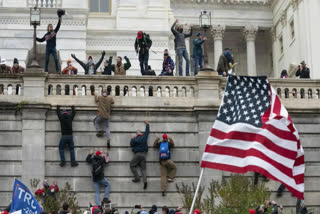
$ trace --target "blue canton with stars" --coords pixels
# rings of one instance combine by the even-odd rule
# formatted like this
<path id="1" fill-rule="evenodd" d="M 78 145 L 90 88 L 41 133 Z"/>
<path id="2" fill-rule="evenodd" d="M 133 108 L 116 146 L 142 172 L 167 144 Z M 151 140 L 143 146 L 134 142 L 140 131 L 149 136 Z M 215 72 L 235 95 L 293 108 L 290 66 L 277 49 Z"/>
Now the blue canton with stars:
<path id="1" fill-rule="evenodd" d="M 235 76 L 229 75 L 227 83 L 226 88 L 224 92 L 223 102 L 221 104 L 217 117 L 218 120 L 227 124 L 231 125 L 237 123 L 246 123 L 258 127 L 262 127 L 261 117 L 270 106 L 271 96 L 269 84 L 267 77 L 257 77 L 239 76 Z"/>

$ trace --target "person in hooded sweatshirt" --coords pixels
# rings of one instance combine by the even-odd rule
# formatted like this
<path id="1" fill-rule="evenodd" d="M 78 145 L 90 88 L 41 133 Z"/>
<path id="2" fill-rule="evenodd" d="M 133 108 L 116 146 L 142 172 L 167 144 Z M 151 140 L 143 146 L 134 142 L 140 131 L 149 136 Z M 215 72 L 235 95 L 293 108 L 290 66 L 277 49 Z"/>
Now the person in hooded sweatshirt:
<path id="1" fill-rule="evenodd" d="M 71 57 L 75 59 L 81 66 L 84 70 L 86 75 L 95 75 L 97 70 L 100 66 L 103 60 L 105 55 L 105 51 L 102 51 L 102 55 L 98 62 L 97 63 L 93 63 L 93 60 L 92 56 L 90 56 L 88 57 L 88 61 L 89 62 L 85 63 L 77 58 L 75 55 L 76 54 L 71 54 Z"/>
<path id="2" fill-rule="evenodd" d="M 46 41 L 46 47 L 45 68 L 45 72 L 48 72 L 48 66 L 49 62 L 50 54 L 52 54 L 54 59 L 56 70 L 56 72 L 59 72 L 59 67 L 57 54 L 56 45 L 56 36 L 60 28 L 62 16 L 64 14 L 58 14 L 59 18 L 58 24 L 57 25 L 55 29 L 53 31 L 53 26 L 52 24 L 48 24 L 47 29 L 47 33 L 41 38 L 36 37 L 36 39 L 38 42 L 42 42 Z"/>
<path id="3" fill-rule="evenodd" d="M 72 108 L 72 113 L 68 112 L 65 108 L 61 113 L 60 107 L 58 104 L 57 109 L 57 114 L 60 122 L 61 128 L 61 133 L 62 135 L 59 144 L 59 151 L 61 160 L 60 165 L 62 167 L 66 165 L 66 163 L 64 153 L 64 149 L 66 145 L 69 145 L 71 162 L 71 166 L 74 167 L 78 166 L 78 164 L 75 159 L 74 144 L 73 137 L 72 122 L 76 114 L 74 106 L 70 107 Z"/>

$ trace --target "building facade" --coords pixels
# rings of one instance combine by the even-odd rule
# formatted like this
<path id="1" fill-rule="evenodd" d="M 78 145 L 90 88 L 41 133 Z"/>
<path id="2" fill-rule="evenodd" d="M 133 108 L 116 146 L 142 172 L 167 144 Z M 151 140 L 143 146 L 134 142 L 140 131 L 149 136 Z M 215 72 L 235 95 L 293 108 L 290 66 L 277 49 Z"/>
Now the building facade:
<path id="1" fill-rule="evenodd" d="M 319 0 L 178 0 L 22 0 L 0 0 L 0 32 L 2 38 L 0 42 L 0 57 L 7 59 L 10 66 L 16 56 L 23 66 L 25 62 L 27 54 L 32 47 L 32 40 L 33 30 L 29 23 L 30 16 L 29 8 L 36 5 L 41 8 L 41 25 L 36 35 L 43 36 L 49 23 L 57 24 L 56 8 L 64 8 L 68 12 L 63 18 L 63 22 L 57 37 L 57 48 L 59 50 L 63 68 L 72 53 L 85 62 L 89 56 L 93 56 L 94 61 L 98 60 L 103 49 L 107 52 L 106 58 L 114 55 L 114 63 L 116 56 L 128 56 L 133 64 L 127 75 L 140 75 L 138 58 L 134 50 L 134 44 L 137 31 L 142 30 L 150 34 L 153 43 L 149 63 L 159 74 L 162 66 L 163 50 L 169 48 L 170 55 L 175 57 L 173 37 L 170 28 L 176 18 L 188 30 L 192 26 L 194 34 L 186 43 L 192 60 L 192 41 L 197 31 L 203 32 L 209 39 L 204 46 L 204 55 L 209 67 L 216 68 L 218 60 L 224 48 L 232 48 L 235 59 L 239 64 L 235 72 L 240 75 L 266 75 L 272 77 L 279 77 L 282 69 L 289 70 L 290 75 L 294 74 L 294 69 L 304 59 L 310 68 L 312 78 L 319 78 L 320 76 L 316 71 L 320 69 L 320 61 L 316 60 L 319 44 L 320 28 L 315 26 L 314 20 L 319 16 L 320 4 Z M 199 27 L 199 15 L 202 10 L 211 11 L 212 27 L 205 32 Z M 79 64 L 74 63 L 82 73 L 82 69 Z"/>

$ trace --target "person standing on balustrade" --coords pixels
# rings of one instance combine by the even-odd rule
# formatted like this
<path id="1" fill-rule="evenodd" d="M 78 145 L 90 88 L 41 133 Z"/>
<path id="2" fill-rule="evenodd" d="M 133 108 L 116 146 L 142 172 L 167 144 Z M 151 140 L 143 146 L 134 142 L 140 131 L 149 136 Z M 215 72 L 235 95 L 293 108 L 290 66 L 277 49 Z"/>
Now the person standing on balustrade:
<path id="1" fill-rule="evenodd" d="M 131 66 L 130 60 L 126 57 L 128 56 L 124 56 L 124 58 L 126 61 L 126 63 L 122 63 L 122 57 L 118 56 L 117 59 L 117 63 L 112 65 L 111 68 L 113 72 L 114 70 L 114 75 L 126 75 L 126 72 Z"/>
<path id="2" fill-rule="evenodd" d="M 73 66 L 72 67 L 72 63 L 71 65 L 72 61 L 71 59 L 67 59 L 67 66 L 63 69 L 62 74 L 71 75 L 76 75 L 77 73 L 77 68 Z"/>
<path id="3" fill-rule="evenodd" d="M 175 37 L 175 43 L 176 51 L 178 56 L 179 66 L 179 76 L 183 76 L 182 62 L 184 57 L 186 64 L 186 76 L 190 76 L 189 69 L 189 57 L 188 52 L 186 48 L 185 39 L 192 36 L 192 27 L 189 33 L 187 34 L 183 32 L 183 26 L 181 25 L 177 27 L 177 30 L 175 30 L 175 27 L 178 22 L 178 19 L 177 19 L 172 26 L 171 29 L 172 32 Z"/>
<path id="4" fill-rule="evenodd" d="M 64 10 L 59 9 L 58 11 L 58 15 L 59 19 L 58 23 L 55 29 L 53 31 L 53 26 L 52 24 L 48 24 L 47 29 L 47 33 L 41 38 L 36 37 L 36 39 L 38 42 L 42 42 L 46 41 L 46 46 L 45 65 L 45 72 L 48 72 L 48 67 L 50 55 L 52 54 L 54 59 L 56 70 L 57 74 L 59 71 L 59 67 L 57 54 L 56 45 L 56 36 L 60 28 L 62 17 L 65 13 Z"/>
<path id="5" fill-rule="evenodd" d="M 76 54 L 71 54 L 71 57 L 75 59 L 82 67 L 84 70 L 86 75 L 95 75 L 97 70 L 100 66 L 103 60 L 105 55 L 105 51 L 102 51 L 102 55 L 98 62 L 97 63 L 93 63 L 93 59 L 92 56 L 90 56 L 88 57 L 88 61 L 89 62 L 85 63 L 77 58 L 75 55 Z"/>
<path id="6" fill-rule="evenodd" d="M 152 45 L 152 40 L 150 39 L 150 35 L 145 33 L 146 32 L 139 31 L 137 34 L 136 40 L 134 45 L 136 53 L 139 54 L 139 58 L 141 73 L 142 75 L 146 75 L 148 69 L 149 51 Z"/>

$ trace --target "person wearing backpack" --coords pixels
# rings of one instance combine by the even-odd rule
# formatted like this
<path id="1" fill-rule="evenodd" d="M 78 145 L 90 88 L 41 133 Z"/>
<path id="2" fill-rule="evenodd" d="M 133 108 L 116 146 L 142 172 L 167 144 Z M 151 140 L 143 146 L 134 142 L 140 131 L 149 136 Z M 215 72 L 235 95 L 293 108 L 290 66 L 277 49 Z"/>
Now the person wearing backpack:
<path id="1" fill-rule="evenodd" d="M 137 34 L 136 40 L 134 45 L 136 53 L 138 54 L 139 52 L 139 60 L 140 64 L 141 74 L 144 75 L 148 72 L 148 68 L 149 50 L 152 45 L 152 40 L 150 39 L 150 35 L 145 33 L 141 31 L 140 30 Z"/>
<path id="2" fill-rule="evenodd" d="M 92 176 L 94 184 L 95 190 L 95 201 L 96 205 L 100 205 L 100 185 L 104 185 L 105 189 L 104 198 L 101 203 L 112 203 L 109 199 L 110 189 L 110 184 L 106 178 L 104 176 L 104 167 L 109 161 L 109 154 L 107 150 L 103 153 L 99 150 L 95 152 L 91 149 L 91 150 L 86 159 L 88 163 L 92 164 Z"/>
<path id="3" fill-rule="evenodd" d="M 167 173 L 168 175 L 168 182 L 174 182 L 174 180 L 176 173 L 176 165 L 170 158 L 170 149 L 174 148 L 174 142 L 172 138 L 170 137 L 168 138 L 167 134 L 163 134 L 162 137 L 162 142 L 158 136 L 154 142 L 153 147 L 155 148 L 159 148 L 159 158 L 160 162 L 161 178 L 161 186 L 162 196 L 166 196 L 165 195 L 167 180 Z"/>
<path id="4" fill-rule="evenodd" d="M 139 130 L 136 131 L 137 135 L 131 138 L 130 145 L 134 154 L 134 156 L 130 163 L 130 168 L 135 178 L 131 181 L 135 183 L 136 183 L 140 181 L 140 177 L 138 173 L 137 167 L 140 167 L 143 179 L 144 185 L 144 189 L 148 188 L 147 187 L 146 165 L 146 155 L 148 151 L 148 146 L 147 141 L 149 133 L 150 127 L 149 128 L 149 123 L 147 120 L 145 121 L 146 127 L 145 132 L 143 133 Z"/>

